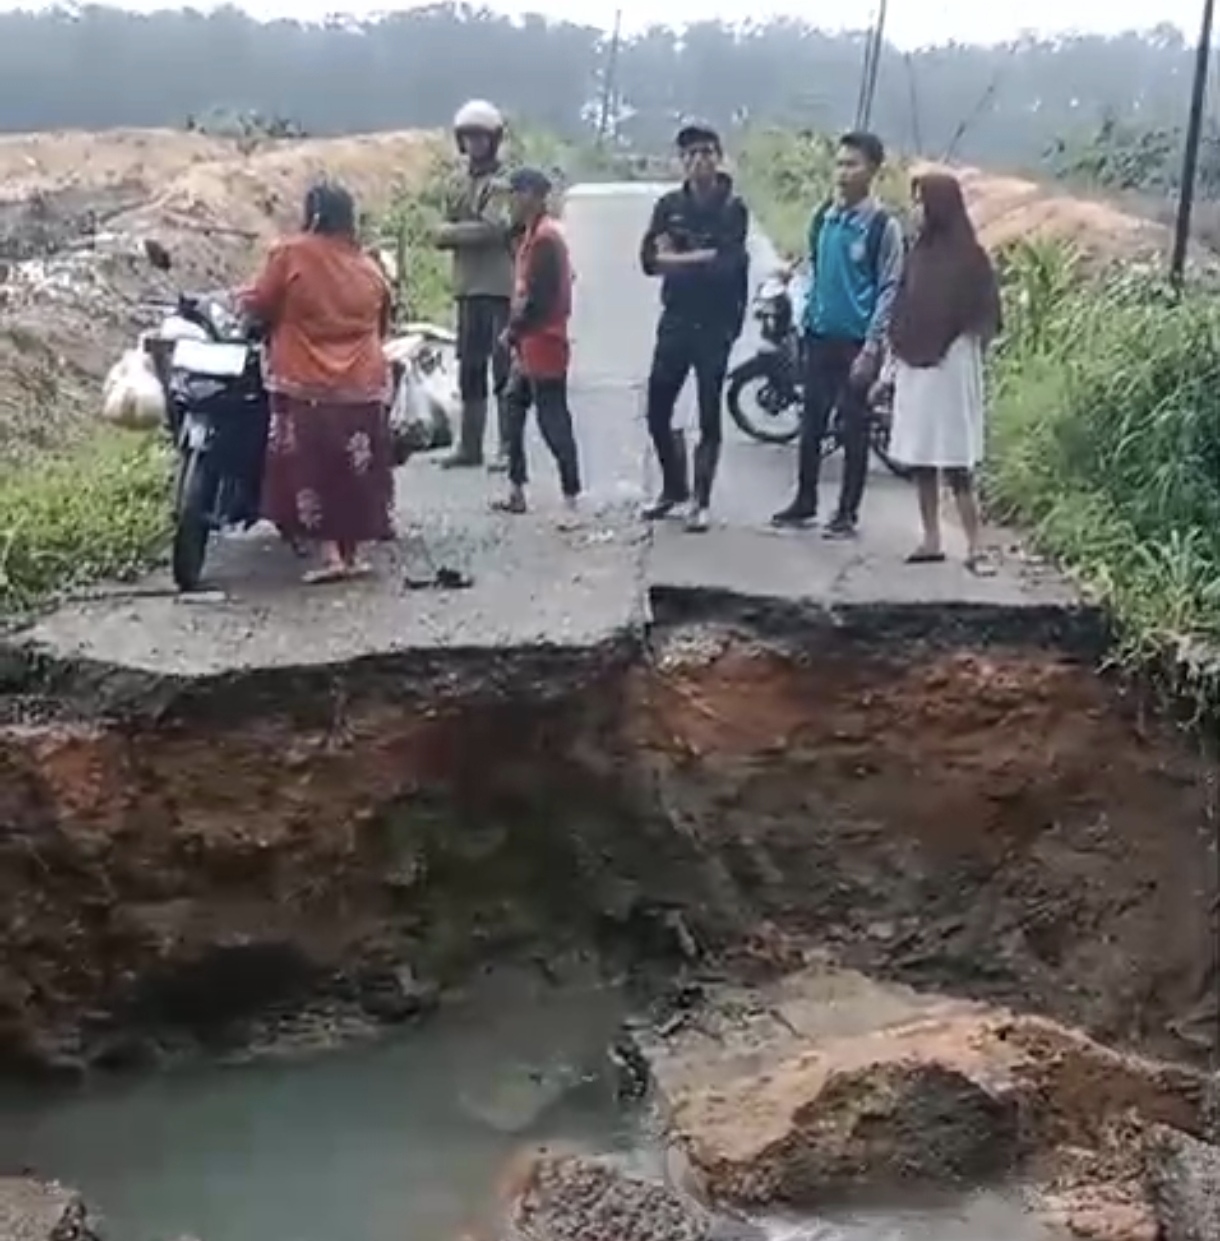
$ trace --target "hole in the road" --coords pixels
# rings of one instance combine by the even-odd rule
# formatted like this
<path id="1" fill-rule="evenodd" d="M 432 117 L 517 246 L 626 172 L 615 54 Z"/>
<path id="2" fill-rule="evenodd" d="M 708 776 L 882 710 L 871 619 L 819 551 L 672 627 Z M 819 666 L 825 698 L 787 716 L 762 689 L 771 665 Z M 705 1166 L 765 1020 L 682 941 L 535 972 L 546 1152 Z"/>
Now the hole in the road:
<path id="1" fill-rule="evenodd" d="M 77 1185 L 129 1241 L 331 1241 L 338 1236 L 453 1241 L 467 1229 L 496 1241 L 498 1211 L 538 1241 L 599 1236 L 606 1219 L 633 1221 L 623 1240 L 743 1235 L 870 1241 L 1035 1241 L 1063 1234 L 1133 1241 L 1155 1225 L 1148 1152 L 1178 1141 L 1215 1173 L 1206 1067 L 1216 1052 L 1216 860 L 1206 759 L 1070 658 L 1016 645 L 964 650 L 761 639 L 696 624 L 657 634 L 645 659 L 609 652 L 516 681 L 503 663 L 482 692 L 363 684 L 339 700 L 227 705 L 152 723 L 26 719 L 5 729 L 0 1048 L 8 1067 L 74 1076 L 89 1065 L 128 1070 L 3 1089 L 0 1175 L 27 1168 Z"/>

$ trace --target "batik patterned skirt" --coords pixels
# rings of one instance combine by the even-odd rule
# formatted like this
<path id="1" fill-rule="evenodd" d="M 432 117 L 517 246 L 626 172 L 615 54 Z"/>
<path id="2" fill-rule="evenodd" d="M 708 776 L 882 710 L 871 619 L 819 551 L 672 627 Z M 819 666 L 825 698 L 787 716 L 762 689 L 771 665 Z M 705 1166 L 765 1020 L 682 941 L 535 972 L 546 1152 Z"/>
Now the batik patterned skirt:
<path id="1" fill-rule="evenodd" d="M 348 403 L 307 400 L 275 392 L 271 399 L 271 417 L 263 491 L 264 516 L 279 527 L 283 534 L 303 540 L 359 543 L 393 538 L 394 481 L 388 414 L 382 402 Z"/>

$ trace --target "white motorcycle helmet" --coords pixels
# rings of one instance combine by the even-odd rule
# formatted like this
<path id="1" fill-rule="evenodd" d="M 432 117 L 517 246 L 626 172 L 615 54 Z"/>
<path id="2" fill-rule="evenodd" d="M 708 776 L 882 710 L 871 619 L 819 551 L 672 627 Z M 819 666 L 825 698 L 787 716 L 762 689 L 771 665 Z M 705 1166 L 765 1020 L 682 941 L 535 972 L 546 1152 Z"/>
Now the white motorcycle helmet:
<path id="1" fill-rule="evenodd" d="M 460 107 L 454 117 L 453 130 L 459 146 L 463 147 L 463 139 L 465 135 L 473 133 L 485 133 L 492 139 L 493 149 L 497 149 L 504 134 L 505 122 L 503 115 L 495 105 L 485 100 L 476 99 L 468 101 Z"/>

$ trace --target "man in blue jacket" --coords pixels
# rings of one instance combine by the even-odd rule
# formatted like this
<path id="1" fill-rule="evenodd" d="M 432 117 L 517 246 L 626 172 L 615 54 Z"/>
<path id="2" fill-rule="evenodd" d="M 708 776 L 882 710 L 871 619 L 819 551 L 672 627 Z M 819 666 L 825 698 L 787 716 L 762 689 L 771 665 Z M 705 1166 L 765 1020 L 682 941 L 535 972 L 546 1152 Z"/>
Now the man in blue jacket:
<path id="1" fill-rule="evenodd" d="M 867 394 L 880 373 L 887 330 L 902 271 L 904 244 L 901 226 L 875 199 L 872 188 L 886 156 L 881 141 L 870 133 L 850 133 L 841 138 L 836 158 L 834 198 L 816 210 L 811 222 L 809 243 L 811 278 L 804 319 L 804 395 L 799 452 L 798 487 L 794 500 L 771 519 L 777 527 L 801 527 L 816 521 L 822 444 L 832 411 L 838 406 L 843 429 L 844 461 L 838 509 L 825 529 L 828 538 L 852 537 L 856 533 L 868 470 L 870 412 Z"/>
<path id="2" fill-rule="evenodd" d="M 679 130 L 677 145 L 686 175 L 683 186 L 658 200 L 641 245 L 640 260 L 644 274 L 662 278 L 662 306 L 647 393 L 647 422 L 662 474 L 662 495 L 644 514 L 650 520 L 666 517 L 694 493 L 686 523 L 689 531 L 704 532 L 722 440 L 722 394 L 730 351 L 742 329 L 748 294 L 747 209 L 720 165 L 723 150 L 716 130 L 706 124 L 690 123 Z M 700 438 L 694 454 L 693 480 L 688 480 L 684 444 L 672 427 L 676 401 L 692 368 L 696 378 Z"/>

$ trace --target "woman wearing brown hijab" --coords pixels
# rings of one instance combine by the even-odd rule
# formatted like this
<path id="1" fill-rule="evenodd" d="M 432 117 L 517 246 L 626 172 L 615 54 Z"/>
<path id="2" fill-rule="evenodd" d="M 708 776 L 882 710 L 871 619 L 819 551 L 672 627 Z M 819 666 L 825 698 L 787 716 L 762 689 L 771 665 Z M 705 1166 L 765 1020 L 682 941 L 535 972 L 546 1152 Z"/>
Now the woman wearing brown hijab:
<path id="1" fill-rule="evenodd" d="M 967 542 L 967 567 L 978 574 L 992 571 L 980 555 L 980 520 L 972 477 L 984 453 L 984 353 L 1002 326 L 999 291 L 992 263 L 976 238 L 957 179 L 945 173 L 920 175 L 913 183 L 913 196 L 919 221 L 917 239 L 908 257 L 891 324 L 890 343 L 895 363 L 894 409 L 890 451 L 894 458 L 915 471 L 923 530 L 922 543 L 908 558 L 909 563 L 938 563 L 944 561 L 939 516 L 939 481 L 943 472 L 953 492 Z"/>
<path id="2" fill-rule="evenodd" d="M 392 451 L 387 413 L 389 373 L 382 345 L 390 314 L 390 288 L 384 275 L 357 242 L 354 200 L 342 187 L 322 182 L 306 196 L 304 231 L 274 246 L 254 286 L 241 295 L 246 309 L 269 324 L 268 385 L 271 395 L 271 418 L 264 486 L 264 512 L 288 537 L 317 546 L 321 563 L 305 576 L 310 583 L 339 581 L 369 572 L 357 554 L 362 543 L 391 538 L 394 488 Z"/>

